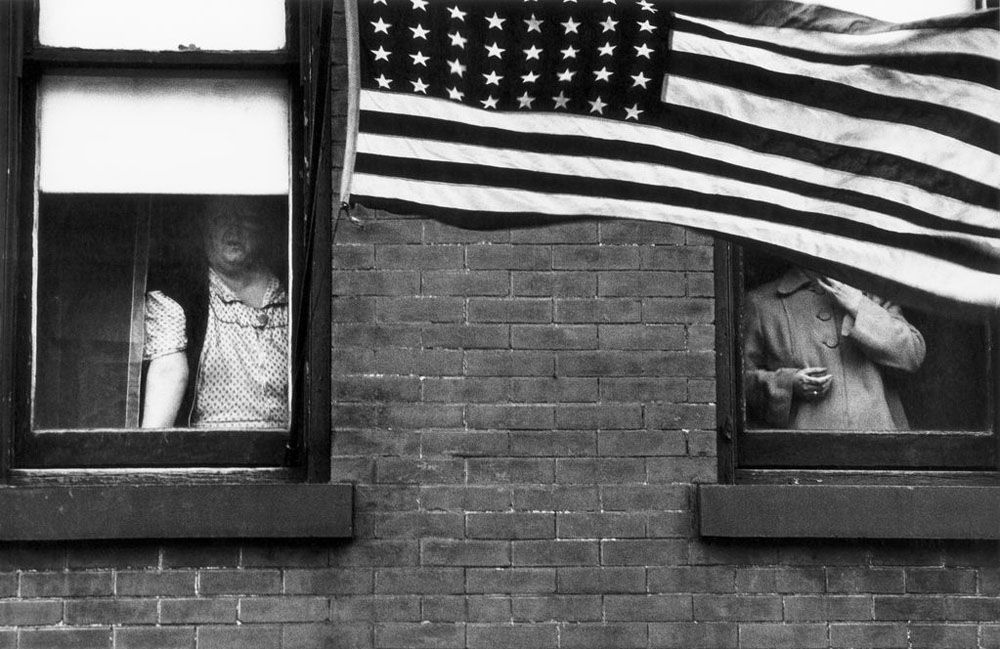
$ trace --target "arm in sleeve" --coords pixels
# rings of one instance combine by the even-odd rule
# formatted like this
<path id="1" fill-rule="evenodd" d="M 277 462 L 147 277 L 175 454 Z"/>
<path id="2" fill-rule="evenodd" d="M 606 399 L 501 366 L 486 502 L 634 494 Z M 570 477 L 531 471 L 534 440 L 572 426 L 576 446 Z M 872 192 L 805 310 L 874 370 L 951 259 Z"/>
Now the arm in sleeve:
<path id="1" fill-rule="evenodd" d="M 794 378 L 797 368 L 780 368 L 773 370 L 767 368 L 767 343 L 761 324 L 758 305 L 752 300 L 748 300 L 743 334 L 744 368 L 744 395 L 749 418 L 776 427 L 787 428 L 791 422 L 792 412 Z"/>
<path id="2" fill-rule="evenodd" d="M 173 300 L 160 292 L 156 291 L 147 295 L 145 309 L 145 339 L 144 358 L 149 361 L 146 377 L 145 393 L 143 403 L 143 419 L 140 425 L 144 428 L 158 428 L 174 426 L 189 378 L 189 370 L 186 354 L 187 340 L 185 330 L 185 315 L 182 308 Z"/>
<path id="3" fill-rule="evenodd" d="M 844 337 L 849 337 L 859 345 L 871 361 L 880 365 L 913 373 L 922 365 L 926 352 L 925 342 L 920 332 L 905 319 L 899 307 L 893 303 L 876 298 L 862 298 L 856 318 L 845 317 L 841 333 Z"/>

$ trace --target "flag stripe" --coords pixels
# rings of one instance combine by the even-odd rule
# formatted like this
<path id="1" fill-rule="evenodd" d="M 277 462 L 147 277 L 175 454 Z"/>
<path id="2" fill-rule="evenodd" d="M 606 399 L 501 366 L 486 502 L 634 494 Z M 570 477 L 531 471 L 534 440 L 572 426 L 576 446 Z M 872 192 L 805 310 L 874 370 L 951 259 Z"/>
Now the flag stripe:
<path id="1" fill-rule="evenodd" d="M 698 182 L 705 184 L 705 191 L 749 193 L 758 185 L 759 193 L 781 191 L 783 201 L 794 201 L 797 196 L 840 204 L 836 209 L 845 218 L 855 218 L 855 214 L 881 213 L 894 218 L 882 227 L 890 229 L 934 229 L 943 232 L 953 231 L 972 235 L 997 236 L 1000 226 L 991 210 L 978 210 L 954 202 L 934 201 L 922 211 L 887 199 L 892 187 L 885 183 L 869 183 L 869 193 L 829 184 L 841 180 L 830 173 L 821 173 L 817 183 L 786 174 L 782 168 L 738 166 L 709 155 L 689 153 L 654 145 L 578 137 L 527 134 L 492 128 L 486 129 L 447 121 L 379 113 L 365 112 L 366 133 L 358 144 L 361 153 L 390 152 L 423 160 L 479 162 L 485 166 L 559 171 L 589 177 L 637 177 L 654 169 L 659 178 L 648 181 L 661 184 Z M 938 213 L 940 208 L 974 210 L 982 224 L 958 223 Z M 421 133 L 420 139 L 412 137 L 411 133 Z"/>
<path id="2" fill-rule="evenodd" d="M 973 182 L 961 176 L 890 155 L 827 144 L 752 126 L 705 112 L 673 106 L 658 128 L 556 113 L 509 113 L 484 111 L 441 100 L 394 93 L 362 91 L 360 102 L 366 116 L 365 129 L 378 126 L 379 132 L 388 133 L 394 120 L 409 117 L 428 117 L 427 123 L 407 122 L 400 134 L 428 136 L 425 130 L 439 130 L 435 137 L 535 150 L 571 153 L 581 138 L 591 138 L 609 150 L 622 149 L 618 157 L 643 154 L 646 146 L 732 163 L 746 169 L 766 169 L 785 176 L 883 197 L 963 224 L 987 228 L 998 228 L 996 187 Z M 628 144 L 641 145 L 633 149 L 623 149 Z M 857 174 L 860 166 L 868 175 Z"/>
<path id="3" fill-rule="evenodd" d="M 741 62 L 754 68 L 753 73 L 758 76 L 766 74 L 760 70 L 770 71 L 783 82 L 800 82 L 804 79 L 828 82 L 835 89 L 854 89 L 857 95 L 843 95 L 846 100 L 856 99 L 871 104 L 869 97 L 877 97 L 879 101 L 908 100 L 916 102 L 923 114 L 962 111 L 981 118 L 988 123 L 1000 121 L 1000 90 L 986 89 L 974 83 L 939 76 L 918 74 L 870 65 L 843 65 L 813 62 L 737 43 L 723 42 L 700 35 L 678 32 L 673 35 L 671 61 L 672 68 L 681 58 L 679 54 L 696 55 L 714 58 L 713 64 L 724 62 Z M 957 115 L 966 120 L 970 115 Z"/>
<path id="4" fill-rule="evenodd" d="M 975 270 L 954 262 L 885 243 L 855 239 L 842 232 L 819 234 L 811 230 L 756 218 L 677 206 L 666 212 L 662 205 L 607 199 L 591 200 L 586 209 L 571 197 L 551 192 L 532 192 L 487 187 L 429 183 L 359 173 L 355 175 L 356 198 L 359 202 L 398 213 L 421 213 L 471 225 L 489 223 L 507 214 L 538 220 L 552 216 L 617 217 L 625 213 L 631 218 L 668 223 L 708 230 L 718 235 L 771 245 L 806 257 L 833 259 L 850 266 L 932 295 L 992 309 L 997 308 L 1000 297 L 1000 277 L 990 270 Z"/>
<path id="5" fill-rule="evenodd" d="M 610 202 L 633 202 L 664 205 L 727 214 L 753 214 L 772 223 L 798 226 L 817 233 L 846 234 L 871 242 L 895 245 L 928 255 L 940 255 L 969 268 L 980 270 L 994 270 L 997 266 L 996 256 L 977 250 L 963 241 L 952 241 L 940 236 L 931 237 L 882 230 L 862 221 L 849 221 L 832 214 L 794 209 L 763 200 L 698 192 L 687 187 L 647 185 L 631 181 L 600 178 L 583 178 L 576 176 L 506 168 L 485 168 L 480 165 L 467 165 L 359 153 L 356 170 L 361 174 L 374 173 L 426 183 L 436 191 L 444 186 L 457 185 L 477 186 L 483 189 L 506 189 L 523 190 L 541 196 L 547 193 L 555 193 L 562 197 L 563 204 L 555 206 L 553 214 L 579 214 L 581 209 L 592 212 L 591 204 L 604 199 Z M 432 204 L 436 201 L 430 193 L 425 199 Z M 495 209 L 502 209 L 504 204 L 497 204 Z"/>
<path id="6" fill-rule="evenodd" d="M 999 54 L 995 51 L 996 30 L 964 30 L 961 39 L 955 39 L 952 31 L 929 29 L 899 29 L 863 34 L 842 34 L 828 32 L 743 25 L 731 22 L 702 20 L 694 17 L 677 15 L 672 26 L 673 30 L 706 35 L 720 40 L 750 45 L 812 61 L 856 65 L 867 64 L 970 81 L 995 88 L 999 82 L 995 76 L 995 65 Z"/>

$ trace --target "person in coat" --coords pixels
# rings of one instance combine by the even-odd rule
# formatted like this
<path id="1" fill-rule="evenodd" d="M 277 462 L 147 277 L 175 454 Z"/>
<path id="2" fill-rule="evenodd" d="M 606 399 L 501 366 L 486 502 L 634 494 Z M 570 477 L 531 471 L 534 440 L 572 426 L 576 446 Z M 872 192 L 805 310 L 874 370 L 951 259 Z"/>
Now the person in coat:
<path id="1" fill-rule="evenodd" d="M 841 282 L 794 266 L 778 279 L 754 289 L 748 294 L 744 333 L 744 388 L 748 417 L 752 425 L 792 429 L 889 430 L 905 429 L 909 427 L 898 394 L 886 383 L 886 368 L 914 373 L 924 361 L 926 347 L 921 333 L 907 321 L 896 305 Z"/>

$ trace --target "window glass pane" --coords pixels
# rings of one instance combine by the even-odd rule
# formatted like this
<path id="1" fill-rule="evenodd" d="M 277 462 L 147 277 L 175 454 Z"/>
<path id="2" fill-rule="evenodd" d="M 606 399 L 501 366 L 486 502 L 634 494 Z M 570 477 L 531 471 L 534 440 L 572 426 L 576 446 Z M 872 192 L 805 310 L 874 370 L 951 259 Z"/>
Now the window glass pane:
<path id="1" fill-rule="evenodd" d="M 57 193 L 287 194 L 289 184 L 289 118 L 287 81 L 276 79 L 244 78 L 178 78 L 51 75 L 42 79 L 39 90 L 39 183 L 41 191 Z"/>
<path id="2" fill-rule="evenodd" d="M 36 241 L 36 294 L 33 420 L 35 429 L 122 428 L 138 427 L 287 428 L 290 399 L 289 387 L 288 212 L 287 196 L 126 195 L 116 194 L 40 194 Z M 186 377 L 157 371 L 175 368 L 182 362 Z"/>
<path id="3" fill-rule="evenodd" d="M 748 428 L 807 430 L 990 430 L 989 334 L 986 325 L 955 320 L 913 304 L 899 305 L 872 293 L 837 282 L 772 257 L 745 251 L 745 287 L 743 328 L 745 409 Z M 835 296 L 839 291 L 858 315 L 854 315 Z"/>
<path id="4" fill-rule="evenodd" d="M 41 44 L 46 46 L 94 49 L 125 49 L 155 51 L 174 51 L 187 49 L 245 51 L 273 51 L 285 48 L 285 13 L 284 0 L 41 0 L 39 4 L 38 37 Z"/>
<path id="5" fill-rule="evenodd" d="M 908 0 L 904 2 L 873 2 L 869 0 L 824 0 L 821 4 L 851 12 L 893 22 L 902 22 L 922 19 L 937 16 L 970 11 L 975 10 L 975 0 Z"/>

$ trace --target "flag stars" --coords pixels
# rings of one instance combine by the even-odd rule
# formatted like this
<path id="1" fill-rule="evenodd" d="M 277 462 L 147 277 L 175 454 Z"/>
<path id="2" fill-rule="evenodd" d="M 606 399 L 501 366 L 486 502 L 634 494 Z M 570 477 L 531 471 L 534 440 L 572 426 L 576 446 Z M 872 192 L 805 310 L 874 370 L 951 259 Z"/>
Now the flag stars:
<path id="1" fill-rule="evenodd" d="M 612 71 L 607 70 L 606 65 L 600 70 L 595 70 L 594 73 L 596 81 L 608 82 L 613 73 Z"/>
<path id="2" fill-rule="evenodd" d="M 606 42 L 603 46 L 599 47 L 598 50 L 600 56 L 606 56 L 613 57 L 615 48 L 618 46 L 613 45 L 609 42 Z"/>
<path id="3" fill-rule="evenodd" d="M 461 79 L 467 69 L 467 66 L 462 64 L 459 59 L 454 59 L 456 60 L 448 61 L 448 64 L 450 69 L 450 73 L 456 75 Z"/>
<path id="4" fill-rule="evenodd" d="M 565 49 L 561 50 L 562 56 L 563 54 L 563 59 L 576 58 L 576 55 L 580 50 L 571 46 L 570 46 Z"/>
<path id="5" fill-rule="evenodd" d="M 590 113 L 596 113 L 603 116 L 603 110 L 608 104 L 605 103 L 599 95 L 595 100 L 587 102 L 590 104 Z"/>
<path id="6" fill-rule="evenodd" d="M 387 0 L 374 0 L 373 2 L 373 6 L 379 4 L 383 4 L 381 5 L 387 6 Z"/>
<path id="7" fill-rule="evenodd" d="M 488 74 L 481 75 L 485 78 L 485 85 L 494 85 L 499 86 L 500 82 L 503 78 L 502 76 L 496 73 L 496 71 L 492 71 Z"/>
<path id="8" fill-rule="evenodd" d="M 559 95 L 553 98 L 554 104 L 554 109 L 568 109 L 569 98 L 565 96 L 564 92 L 560 91 Z"/>
<path id="9" fill-rule="evenodd" d="M 421 78 L 417 77 L 416 81 L 410 81 L 413 86 L 413 91 L 418 93 L 427 94 L 427 89 L 429 86 L 429 84 L 423 82 Z"/>
<path id="10" fill-rule="evenodd" d="M 532 13 L 531 17 L 523 21 L 527 26 L 527 33 L 534 31 L 541 33 L 541 27 L 542 21 L 536 18 L 535 14 Z"/>
<path id="11" fill-rule="evenodd" d="M 371 24 L 374 28 L 374 33 L 383 33 L 388 35 L 391 24 L 389 23 L 385 23 L 381 17 L 375 22 L 371 22 Z"/>
<path id="12" fill-rule="evenodd" d="M 426 0 L 411 0 L 414 10 L 421 10 L 426 11 L 426 7 L 429 1 Z"/>
<path id="13" fill-rule="evenodd" d="M 462 21 L 464 22 L 465 17 L 467 13 L 461 10 L 456 6 L 448 8 L 450 18 Z"/>
<path id="14" fill-rule="evenodd" d="M 496 109 L 497 105 L 498 99 L 490 95 L 485 99 L 480 101 L 484 109 Z"/>
<path id="15" fill-rule="evenodd" d="M 459 91 L 457 87 L 452 87 L 447 90 L 450 99 L 458 101 L 462 101 L 464 97 L 464 92 Z"/>
<path id="16" fill-rule="evenodd" d="M 564 28 L 564 34 L 574 33 L 579 35 L 578 28 L 581 23 L 575 22 L 571 16 L 566 22 L 560 23 Z"/>
<path id="17" fill-rule="evenodd" d="M 634 46 L 638 57 L 643 57 L 647 59 L 651 59 L 650 55 L 654 50 L 650 48 L 644 43 L 639 46 Z"/>
<path id="18" fill-rule="evenodd" d="M 599 23 L 602 27 L 602 33 L 610 32 L 614 32 L 619 21 L 614 21 L 609 15 L 606 20 L 601 23 Z"/>
<path id="19" fill-rule="evenodd" d="M 634 82 L 632 87 L 636 87 L 640 86 L 644 89 L 648 88 L 647 87 L 647 83 L 652 79 L 645 77 L 644 73 L 640 71 L 640 73 L 636 75 L 630 75 Z"/>
<path id="20" fill-rule="evenodd" d="M 526 56 L 526 60 L 540 60 L 540 55 L 543 50 L 539 49 L 536 45 L 532 45 L 531 48 L 523 50 L 523 51 Z"/>
<path id="21" fill-rule="evenodd" d="M 498 43 L 495 42 L 491 45 L 484 46 L 487 52 L 487 57 L 495 57 L 501 60 L 502 54 L 507 49 L 499 47 Z"/>
<path id="22" fill-rule="evenodd" d="M 642 10 L 647 11 L 655 14 L 658 10 L 654 7 L 652 3 L 647 0 L 640 0 L 638 3 Z"/>
<path id="23" fill-rule="evenodd" d="M 430 30 L 423 28 L 421 24 L 419 24 L 415 27 L 408 28 L 413 32 L 413 38 L 427 40 L 426 36 L 430 33 Z"/>
<path id="24" fill-rule="evenodd" d="M 658 28 L 651 24 L 648 19 L 638 24 L 639 30 L 641 32 L 645 31 L 651 34 Z"/>
<path id="25" fill-rule="evenodd" d="M 532 106 L 532 104 L 535 100 L 535 98 L 529 95 L 526 90 L 521 96 L 516 98 L 518 102 L 520 108 L 525 108 L 530 109 Z"/>
<path id="26" fill-rule="evenodd" d="M 461 35 L 461 33 L 456 31 L 455 33 L 449 33 L 448 36 L 451 41 L 451 45 L 454 47 L 458 47 L 464 49 L 466 43 L 468 39 Z"/>
<path id="27" fill-rule="evenodd" d="M 635 104 L 630 108 L 625 108 L 626 114 L 626 120 L 631 119 L 638 121 L 639 115 L 646 111 L 639 109 L 637 104 Z"/>
<path id="28" fill-rule="evenodd" d="M 495 13 L 490 17 L 485 17 L 485 18 L 489 24 L 488 29 L 494 29 L 503 30 L 503 23 L 507 20 L 498 16 L 497 12 L 493 12 Z"/>
<path id="29" fill-rule="evenodd" d="M 380 89 L 389 89 L 393 80 L 386 78 L 384 74 L 381 74 L 376 80 Z"/>
<path id="30" fill-rule="evenodd" d="M 381 46 L 376 50 L 370 50 L 375 56 L 375 61 L 383 60 L 388 62 L 391 51 L 387 51 Z"/>
<path id="31" fill-rule="evenodd" d="M 409 55 L 413 62 L 413 65 L 418 65 L 426 67 L 426 63 L 430 57 L 423 55 L 421 51 L 419 51 L 415 54 L 411 54 Z"/>
<path id="32" fill-rule="evenodd" d="M 521 76 L 523 83 L 534 83 L 539 79 L 539 75 L 533 71 L 530 71 L 526 74 Z"/>
<path id="33" fill-rule="evenodd" d="M 565 70 L 557 74 L 557 77 L 560 82 L 571 82 L 576 73 L 575 71 L 571 71 L 568 67 Z"/>

